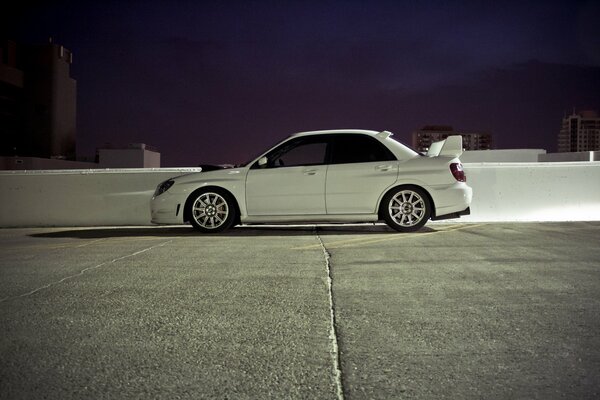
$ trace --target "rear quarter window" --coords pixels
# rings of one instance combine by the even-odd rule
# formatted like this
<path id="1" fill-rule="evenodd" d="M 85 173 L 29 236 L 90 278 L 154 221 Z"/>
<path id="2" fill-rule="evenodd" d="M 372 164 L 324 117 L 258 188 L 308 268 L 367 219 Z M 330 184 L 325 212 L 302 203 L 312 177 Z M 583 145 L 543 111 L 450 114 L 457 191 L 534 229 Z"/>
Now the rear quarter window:
<path id="1" fill-rule="evenodd" d="M 367 135 L 350 134 L 346 135 L 338 135 L 333 140 L 331 164 L 358 163 L 395 160 L 397 159 L 392 152 L 376 139 Z"/>

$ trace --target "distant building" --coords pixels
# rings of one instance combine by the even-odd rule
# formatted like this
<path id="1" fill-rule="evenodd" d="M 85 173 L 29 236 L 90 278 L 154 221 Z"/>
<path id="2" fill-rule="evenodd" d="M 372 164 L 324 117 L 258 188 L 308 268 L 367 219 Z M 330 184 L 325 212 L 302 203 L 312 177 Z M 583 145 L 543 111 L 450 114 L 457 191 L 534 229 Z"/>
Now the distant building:
<path id="1" fill-rule="evenodd" d="M 115 148 L 109 145 L 98 150 L 99 164 L 99 168 L 160 168 L 160 153 L 155 149 L 143 143 L 134 143 L 125 148 Z"/>
<path id="2" fill-rule="evenodd" d="M 46 170 L 69 169 L 108 169 L 131 168 L 160 168 L 160 153 L 155 149 L 143 143 L 136 143 L 124 148 L 116 148 L 111 145 L 98 150 L 97 158 L 96 162 L 76 161 L 34 157 L 6 156 L 0 156 L 0 170 Z"/>
<path id="3" fill-rule="evenodd" d="M 98 169 L 98 163 L 58 159 L 31 157 L 0 156 L 0 170 L 57 170 L 90 169 Z"/>
<path id="4" fill-rule="evenodd" d="M 566 116 L 562 119 L 562 126 L 558 138 L 558 152 L 579 152 L 596 151 L 600 150 L 600 118 L 597 112 L 593 111 L 584 111 L 576 112 L 573 109 L 573 114 Z"/>
<path id="5" fill-rule="evenodd" d="M 75 160 L 76 114 L 76 81 L 70 77 L 70 66 L 72 62 L 72 53 L 62 46 L 51 42 L 43 45 L 21 45 L 9 40 L 0 40 L 0 156 L 14 156 L 46 158 L 68 160 Z"/>
<path id="6" fill-rule="evenodd" d="M 433 142 L 444 140 L 449 136 L 454 135 L 461 135 L 463 139 L 463 148 L 466 150 L 488 150 L 492 148 L 492 138 L 491 134 L 483 133 L 471 133 L 455 131 L 452 126 L 440 125 L 428 125 L 414 132 L 412 136 L 412 145 L 417 151 L 426 152 Z"/>

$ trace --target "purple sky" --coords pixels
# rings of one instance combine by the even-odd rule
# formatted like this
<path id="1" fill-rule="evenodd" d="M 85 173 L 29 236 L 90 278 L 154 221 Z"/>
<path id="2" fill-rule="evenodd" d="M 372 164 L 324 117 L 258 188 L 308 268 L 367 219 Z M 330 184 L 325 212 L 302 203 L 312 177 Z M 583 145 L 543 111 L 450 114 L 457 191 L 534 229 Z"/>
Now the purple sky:
<path id="1" fill-rule="evenodd" d="M 24 2 L 2 23 L 9 38 L 26 43 L 46 42 L 49 36 L 74 52 L 72 75 L 78 82 L 78 155 L 93 155 L 96 147 L 111 143 L 118 146 L 140 141 L 160 149 L 163 166 L 191 166 L 203 163 L 239 163 L 293 132 L 316 129 L 359 128 L 393 131 L 397 138 L 410 143 L 410 133 L 426 124 L 449 124 L 460 130 L 492 132 L 497 148 L 543 148 L 554 152 L 562 116 L 573 109 L 600 109 L 600 4 L 596 1 L 456 1 L 272 1 L 207 1 L 146 1 L 62 2 Z"/>

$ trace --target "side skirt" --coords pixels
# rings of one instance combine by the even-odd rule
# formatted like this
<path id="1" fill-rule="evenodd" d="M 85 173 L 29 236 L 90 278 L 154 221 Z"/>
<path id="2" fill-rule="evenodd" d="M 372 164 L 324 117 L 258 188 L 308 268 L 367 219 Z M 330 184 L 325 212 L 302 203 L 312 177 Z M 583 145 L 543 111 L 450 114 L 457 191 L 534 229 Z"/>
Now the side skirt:
<path id="1" fill-rule="evenodd" d="M 241 217 L 241 224 L 269 224 L 301 222 L 304 223 L 341 223 L 364 222 L 375 222 L 379 220 L 379 216 L 376 214 L 352 214 L 348 215 L 296 215 L 274 216 L 245 216 Z"/>

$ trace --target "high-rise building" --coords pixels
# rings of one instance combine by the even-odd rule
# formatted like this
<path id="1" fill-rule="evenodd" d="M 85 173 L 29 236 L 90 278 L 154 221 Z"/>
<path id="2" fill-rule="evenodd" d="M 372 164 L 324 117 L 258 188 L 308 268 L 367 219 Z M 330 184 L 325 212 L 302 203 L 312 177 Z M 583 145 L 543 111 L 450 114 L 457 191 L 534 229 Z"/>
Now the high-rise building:
<path id="1" fill-rule="evenodd" d="M 0 40 L 0 156 L 11 156 L 34 157 L 75 160 L 76 114 L 76 81 L 70 77 L 70 66 L 72 62 L 72 53 L 62 46 L 51 42 L 43 45 L 21 45 L 9 40 Z"/>
<path id="2" fill-rule="evenodd" d="M 558 138 L 558 152 L 571 152 L 594 151 L 600 150 L 600 117 L 596 111 L 585 111 L 575 112 L 574 109 L 572 114 L 562 119 L 562 126 Z"/>
<path id="3" fill-rule="evenodd" d="M 463 148 L 466 150 L 488 150 L 492 148 L 492 138 L 491 134 L 483 133 L 471 133 L 455 131 L 452 126 L 440 125 L 428 125 L 414 132 L 412 136 L 412 145 L 417 151 L 426 152 L 433 142 L 444 140 L 449 136 L 454 135 L 461 135 L 463 139 Z"/>

